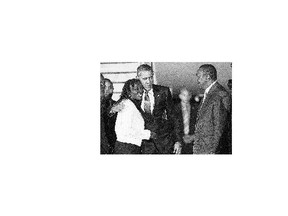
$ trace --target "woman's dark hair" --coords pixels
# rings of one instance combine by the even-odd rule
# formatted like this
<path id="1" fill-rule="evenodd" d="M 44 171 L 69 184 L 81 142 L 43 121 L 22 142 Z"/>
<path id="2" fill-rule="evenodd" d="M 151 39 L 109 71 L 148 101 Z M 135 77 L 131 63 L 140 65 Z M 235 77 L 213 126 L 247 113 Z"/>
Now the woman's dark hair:
<path id="1" fill-rule="evenodd" d="M 122 91 L 119 101 L 125 99 L 130 99 L 131 87 L 134 87 L 136 85 L 142 85 L 140 81 L 141 80 L 135 79 L 130 79 L 126 81 L 122 89 Z"/>
<path id="2" fill-rule="evenodd" d="M 142 85 L 140 81 L 141 80 L 135 79 L 130 79 L 126 81 L 122 89 L 122 91 L 121 95 L 119 99 L 116 103 L 118 104 L 119 103 L 124 99 L 129 99 L 134 103 L 136 107 L 140 112 L 142 114 L 143 110 L 142 112 L 141 105 L 141 101 L 137 101 L 137 100 L 131 98 L 131 87 L 134 87 L 136 85 Z"/>
<path id="3" fill-rule="evenodd" d="M 122 89 L 122 91 L 121 95 L 119 99 L 114 105 L 114 106 L 120 103 L 122 100 L 127 99 L 128 99 L 134 103 L 137 109 L 138 109 L 142 116 L 145 122 L 146 122 L 148 117 L 141 108 L 141 99 L 140 101 L 138 100 L 132 99 L 130 94 L 131 92 L 131 87 L 134 87 L 136 85 L 142 85 L 140 81 L 141 80 L 135 79 L 131 79 L 126 81 Z M 111 113 L 109 112 L 110 117 L 116 113 Z"/>
<path id="4" fill-rule="evenodd" d="M 119 99 L 113 106 L 117 106 L 122 100 L 127 99 L 131 100 L 135 105 L 138 110 L 139 110 L 142 115 L 143 113 L 143 112 L 141 108 L 141 100 L 139 101 L 131 98 L 131 87 L 135 87 L 133 86 L 138 85 L 142 86 L 140 80 L 136 79 L 130 79 L 126 81 L 122 89 L 122 91 L 121 95 Z M 114 115 L 115 113 L 108 111 L 110 117 Z"/>

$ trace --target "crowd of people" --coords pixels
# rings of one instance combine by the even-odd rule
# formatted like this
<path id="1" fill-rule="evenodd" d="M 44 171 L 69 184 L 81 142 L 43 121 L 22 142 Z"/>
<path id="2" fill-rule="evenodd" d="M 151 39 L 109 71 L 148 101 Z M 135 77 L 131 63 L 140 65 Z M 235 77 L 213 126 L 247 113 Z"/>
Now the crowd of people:
<path id="1" fill-rule="evenodd" d="M 180 103 L 174 104 L 172 96 L 169 88 L 164 86 L 153 84 L 153 79 L 154 73 L 151 66 L 146 64 L 142 64 L 137 69 L 137 78 L 125 81 L 120 98 L 117 102 L 112 99 L 113 91 L 113 83 L 101 75 L 100 87 L 101 107 L 101 154 L 232 154 L 232 106 L 231 101 L 232 79 L 227 82 L 230 92 L 217 82 L 217 72 L 215 67 L 210 64 L 205 64 L 199 67 L 196 74 L 199 87 L 204 90 L 203 97 L 194 99 L 189 91 L 184 87 L 179 94 Z M 196 107 L 194 102 L 199 101 Z"/>

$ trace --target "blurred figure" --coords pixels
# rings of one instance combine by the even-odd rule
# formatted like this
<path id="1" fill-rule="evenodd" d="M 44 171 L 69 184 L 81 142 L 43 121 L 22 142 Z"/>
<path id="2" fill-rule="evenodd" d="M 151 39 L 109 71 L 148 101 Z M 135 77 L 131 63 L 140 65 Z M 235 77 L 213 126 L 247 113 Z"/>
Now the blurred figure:
<path id="1" fill-rule="evenodd" d="M 143 87 L 141 83 L 138 79 L 131 79 L 126 81 L 123 88 L 120 99 L 116 102 L 122 104 L 122 109 L 118 113 L 115 126 L 115 130 L 117 135 L 117 139 L 114 150 L 114 154 L 141 154 L 141 144 L 143 139 L 147 139 L 154 138 L 156 134 L 149 130 L 145 129 L 145 124 L 143 116 L 142 117 L 143 112 L 140 107 L 143 93 Z"/>
<path id="2" fill-rule="evenodd" d="M 112 99 L 113 94 L 114 90 L 114 88 L 113 84 L 110 79 L 105 78 L 104 81 L 105 86 L 104 91 L 104 95 L 106 99 Z"/>
<path id="3" fill-rule="evenodd" d="M 105 87 L 105 83 L 104 78 L 102 74 L 100 74 L 100 110 L 101 124 L 100 122 L 101 130 L 101 136 L 100 153 L 103 154 L 108 154 L 110 151 L 110 147 L 107 136 L 106 132 L 105 117 L 106 108 L 105 107 L 105 99 L 104 95 Z"/>
<path id="4" fill-rule="evenodd" d="M 104 81 L 105 85 L 104 92 L 104 104 L 105 109 L 103 113 L 103 119 L 104 117 L 106 136 L 107 136 L 110 148 L 110 153 L 114 152 L 113 151 L 116 140 L 115 125 L 117 114 L 110 116 L 112 115 L 108 115 L 108 112 L 115 103 L 116 101 L 115 102 L 112 98 L 114 89 L 113 84 L 110 79 L 105 78 Z"/>
<path id="5" fill-rule="evenodd" d="M 105 79 L 103 75 L 101 73 L 100 75 L 100 100 L 102 101 L 104 98 L 105 84 L 104 78 Z"/>
<path id="6" fill-rule="evenodd" d="M 192 144 L 191 137 L 194 132 L 196 118 L 197 110 L 193 104 L 191 102 L 191 96 L 192 96 L 189 91 L 185 88 L 183 88 L 180 92 L 179 97 L 181 101 L 181 102 L 175 105 L 175 113 L 176 125 L 175 129 L 176 135 L 176 139 L 178 142 L 177 144 L 181 145 L 180 146 L 177 150 L 176 154 L 192 154 L 193 152 L 193 148 Z"/>
<path id="7" fill-rule="evenodd" d="M 231 126 L 230 119 L 231 121 L 231 99 L 230 95 L 224 87 L 220 85 L 217 81 L 217 73 L 216 69 L 213 65 L 209 64 L 204 64 L 198 69 L 196 74 L 198 83 L 201 88 L 205 90 L 204 97 L 201 102 L 198 112 L 195 129 L 195 133 L 191 137 L 189 141 L 194 141 L 193 150 L 193 154 L 231 154 L 232 150 L 230 141 L 229 137 Z"/>

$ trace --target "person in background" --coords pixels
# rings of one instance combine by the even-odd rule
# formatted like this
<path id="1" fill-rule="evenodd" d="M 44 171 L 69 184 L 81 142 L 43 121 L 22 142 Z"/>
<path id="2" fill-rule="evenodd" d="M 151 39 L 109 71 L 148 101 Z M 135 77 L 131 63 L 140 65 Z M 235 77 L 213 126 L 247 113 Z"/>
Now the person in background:
<path id="1" fill-rule="evenodd" d="M 194 141 L 193 146 L 193 154 L 232 154 L 232 147 L 231 140 L 228 138 L 231 128 L 230 118 L 231 114 L 231 99 L 230 95 L 223 86 L 220 85 L 217 81 L 217 73 L 216 69 L 213 65 L 209 64 L 204 64 L 198 69 L 196 74 L 198 83 L 201 88 L 205 90 L 204 95 L 199 108 L 196 122 L 195 131 L 193 135 L 188 141 L 190 142 Z"/>
<path id="2" fill-rule="evenodd" d="M 229 79 L 227 82 L 227 86 L 232 93 L 232 79 Z"/>
<path id="3" fill-rule="evenodd" d="M 157 139 L 154 139 L 153 142 L 149 141 L 143 141 L 142 146 L 142 154 L 172 154 L 175 141 L 174 122 L 174 116 L 173 103 L 171 93 L 168 87 L 153 84 L 153 79 L 154 73 L 151 66 L 147 64 L 141 64 L 137 69 L 137 77 L 140 81 L 144 87 L 144 91 L 141 103 L 141 107 L 145 115 L 146 123 L 146 127 L 151 130 L 156 131 Z"/>
<path id="4" fill-rule="evenodd" d="M 178 140 L 180 146 L 179 148 L 175 148 L 175 153 L 178 154 L 192 154 L 193 152 L 191 137 L 194 132 L 195 124 L 196 119 L 197 109 L 191 102 L 191 95 L 189 91 L 185 88 L 183 88 L 180 92 L 179 97 L 181 101 L 181 102 L 175 105 L 175 114 L 176 124 L 175 128 L 176 136 L 176 140 Z M 177 146 L 176 144 L 175 147 Z"/>
<path id="5" fill-rule="evenodd" d="M 103 119 L 104 117 L 106 136 L 107 136 L 110 148 L 110 153 L 114 152 L 113 151 L 116 140 L 115 125 L 117 114 L 116 114 L 112 116 L 108 115 L 108 112 L 113 105 L 117 102 L 112 99 L 114 89 L 113 84 L 110 79 L 105 78 L 104 81 L 105 85 L 104 92 L 104 104 L 105 110 L 103 114 Z"/>
<path id="6" fill-rule="evenodd" d="M 114 90 L 114 88 L 113 84 L 111 80 L 107 78 L 105 78 L 104 81 L 105 86 L 104 91 L 104 96 L 107 102 L 107 100 L 109 100 L 113 103 L 115 103 L 115 102 L 112 98 Z"/>
<path id="7" fill-rule="evenodd" d="M 116 103 L 121 103 L 122 108 L 118 112 L 116 121 L 115 128 L 117 139 L 114 150 L 114 154 L 141 154 L 141 148 L 142 140 L 145 139 L 155 138 L 155 133 L 149 130 L 145 129 L 145 123 L 142 115 L 143 113 L 141 109 L 141 101 L 143 93 L 143 87 L 141 83 L 138 79 L 131 79 L 126 81 L 123 88 L 120 98 Z"/>
<path id="8" fill-rule="evenodd" d="M 100 125 L 101 127 L 100 150 L 100 154 L 108 154 L 110 151 L 110 147 L 107 136 L 105 122 L 105 114 L 106 110 L 105 105 L 105 96 L 104 98 L 105 83 L 104 78 L 102 74 L 100 74 L 100 115 L 101 121 Z"/>
<path id="9" fill-rule="evenodd" d="M 105 84 L 105 80 L 104 82 L 105 79 L 103 75 L 104 74 L 100 74 L 100 101 L 101 103 L 104 98 Z"/>

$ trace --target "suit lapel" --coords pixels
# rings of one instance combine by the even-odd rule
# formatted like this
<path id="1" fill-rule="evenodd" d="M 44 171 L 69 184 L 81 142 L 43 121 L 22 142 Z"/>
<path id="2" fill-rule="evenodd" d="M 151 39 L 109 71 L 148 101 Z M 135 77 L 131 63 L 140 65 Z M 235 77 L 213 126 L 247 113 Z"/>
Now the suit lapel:
<path id="1" fill-rule="evenodd" d="M 184 127 L 183 118 L 183 114 L 181 102 L 178 104 L 177 111 L 178 112 L 176 112 L 178 116 L 176 117 L 179 119 L 180 123 L 181 132 L 182 130 L 184 134 Z"/>
<path id="2" fill-rule="evenodd" d="M 155 107 L 159 104 L 160 96 L 160 90 L 157 85 L 153 85 L 153 89 L 154 99 L 154 104 L 153 113 L 154 115 Z"/>
<path id="3" fill-rule="evenodd" d="M 211 99 L 214 92 L 218 87 L 218 86 L 219 85 L 217 81 L 211 88 L 208 93 L 204 101 L 204 103 L 200 107 L 199 109 L 201 110 L 198 110 L 197 120 L 197 122 L 200 116 L 201 116 L 203 112 L 206 108 L 209 103 L 209 102 Z"/>

